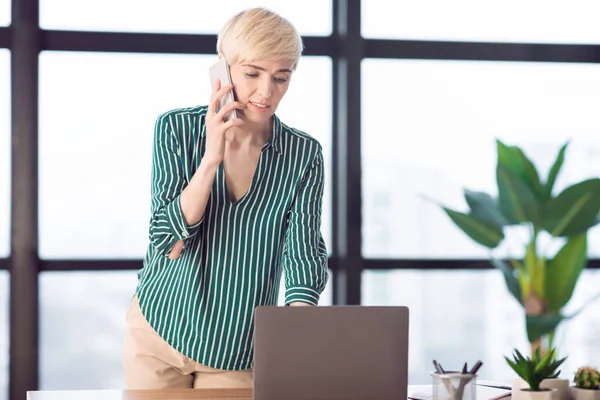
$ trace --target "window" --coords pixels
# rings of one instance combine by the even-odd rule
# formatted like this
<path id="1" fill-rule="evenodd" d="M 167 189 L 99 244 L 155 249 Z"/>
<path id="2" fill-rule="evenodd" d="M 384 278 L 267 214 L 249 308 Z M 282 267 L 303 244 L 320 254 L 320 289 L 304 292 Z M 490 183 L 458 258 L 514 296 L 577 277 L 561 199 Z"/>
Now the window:
<path id="1" fill-rule="evenodd" d="M 600 175 L 600 123 L 596 117 L 600 96 L 600 65 L 545 63 L 520 63 L 402 60 L 397 61 L 365 60 L 363 71 L 363 208 L 363 254 L 367 257 L 406 258 L 486 258 L 489 252 L 463 234 L 433 201 L 459 209 L 466 209 L 463 187 L 495 193 L 496 138 L 521 147 L 533 160 L 544 179 L 561 145 L 570 139 L 571 143 L 556 188 L 558 192 L 573 183 Z M 600 257 L 600 226 L 589 231 L 589 257 Z M 505 252 L 518 236 L 513 235 L 498 250 L 499 254 Z"/>
<path id="2" fill-rule="evenodd" d="M 527 353 L 528 347 L 523 310 L 507 291 L 500 271 L 433 271 L 403 270 L 399 271 L 364 271 L 362 281 L 363 297 L 362 304 L 384 306 L 397 305 L 409 307 L 410 316 L 409 384 L 431 384 L 432 359 L 437 359 L 447 370 L 458 369 L 467 361 L 471 366 L 479 359 L 485 365 L 480 371 L 480 379 L 510 382 L 514 374 L 503 358 L 503 354 L 509 356 L 514 346 Z M 568 356 L 562 375 L 566 377 L 580 365 L 596 362 L 600 356 L 600 342 L 596 339 L 600 333 L 600 321 L 596 317 L 600 311 L 600 300 L 592 303 L 577 317 L 560 325 L 555 338 L 559 354 Z M 584 270 L 572 298 L 565 311 L 567 315 L 577 310 L 588 300 L 599 292 L 596 283 L 600 277 L 600 270 Z"/>
<path id="3" fill-rule="evenodd" d="M 474 0 L 461 0 L 449 2 L 442 0 L 428 0 L 416 2 L 405 0 L 370 0 L 362 2 L 362 32 L 364 36 L 395 39 L 507 42 L 554 43 L 600 43 L 600 32 L 597 28 L 596 17 L 600 12 L 600 3 L 594 0 L 575 0 L 568 3 L 557 1 L 531 0 L 526 2 L 515 0 L 491 3 Z"/>
<path id="4" fill-rule="evenodd" d="M 7 221 L 4 223 L 0 224 L 0 258 L 8 257 L 10 250 L 10 221 L 11 183 L 11 123 L 10 90 L 11 86 L 10 81 L 10 52 L 7 50 L 0 50 L 0 221 Z"/>
<path id="5" fill-rule="evenodd" d="M 41 258 L 142 258 L 147 245 L 150 198 L 151 152 L 154 124 L 159 114 L 170 109 L 207 103 L 211 94 L 207 70 L 216 59 L 212 56 L 49 52 L 42 52 L 40 63 L 40 252 Z M 278 112 L 284 122 L 310 133 L 322 142 L 327 159 L 331 151 L 331 61 L 324 57 L 304 57 Z M 330 217 L 331 200 L 328 185 L 324 208 L 323 231 L 328 244 L 331 236 Z M 307 115 L 308 102 L 311 106 L 310 119 Z"/>
<path id="6" fill-rule="evenodd" d="M 201 33 L 216 34 L 230 17 L 242 10 L 257 6 L 267 7 L 287 18 L 295 25 L 301 35 L 330 35 L 332 28 L 332 0 L 308 0 L 304 2 L 284 2 L 276 0 L 254 1 L 234 0 L 212 5 L 194 0 L 172 0 L 167 3 L 159 0 L 129 0 L 125 2 L 117 0 L 95 1 L 82 2 L 75 0 L 40 0 L 40 15 L 41 27 L 46 29 L 101 31 L 184 33 Z"/>
<path id="7" fill-rule="evenodd" d="M 9 297 L 10 293 L 9 282 L 9 275 L 7 271 L 0 271 L 0 400 L 8 400 L 9 360 Z"/>
<path id="8" fill-rule="evenodd" d="M 0 0 L 0 26 L 8 26 L 11 22 L 11 0 Z"/>
<path id="9" fill-rule="evenodd" d="M 121 271 L 119 272 L 43 272 L 40 276 L 40 386 L 41 390 L 112 389 L 124 387 L 123 372 L 121 360 L 122 344 L 126 313 L 137 283 L 136 271 Z M 3 289 L 0 293 L 0 391 L 3 383 L 2 368 L 8 364 L 8 329 L 5 333 L 2 328 L 9 325 L 2 322 L 4 314 L 8 320 L 8 310 L 3 314 L 5 307 L 8 303 L 7 290 Z M 321 305 L 331 305 L 331 286 L 329 284 L 320 301 Z M 0 289 L 8 285 L 7 274 L 0 270 Z M 280 304 L 283 304 L 283 289 L 280 298 Z"/>

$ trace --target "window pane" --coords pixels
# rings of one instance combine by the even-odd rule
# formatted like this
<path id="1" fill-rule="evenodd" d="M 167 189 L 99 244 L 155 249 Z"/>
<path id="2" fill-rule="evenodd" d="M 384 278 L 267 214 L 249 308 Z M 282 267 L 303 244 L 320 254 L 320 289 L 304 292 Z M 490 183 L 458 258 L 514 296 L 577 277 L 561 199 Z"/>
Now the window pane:
<path id="1" fill-rule="evenodd" d="M 11 0 L 0 0 L 0 26 L 7 26 L 10 24 L 11 20 Z"/>
<path id="2" fill-rule="evenodd" d="M 472 365 L 479 359 L 484 363 L 479 375 L 481 379 L 510 382 L 514 374 L 502 356 L 510 354 L 514 346 L 525 352 L 529 352 L 522 308 L 507 291 L 500 271 L 403 271 L 364 271 L 363 276 L 363 305 L 401 305 L 410 308 L 409 384 L 430 384 L 431 360 L 436 359 L 447 369 L 459 369 L 465 361 Z M 567 378 L 578 366 L 597 362 L 600 356 L 600 342 L 596 339 L 600 333 L 600 320 L 596 317 L 600 311 L 600 301 L 596 301 L 587 307 L 578 317 L 559 326 L 555 339 L 561 357 L 568 355 L 562 375 Z M 584 270 L 573 296 L 565 311 L 568 316 L 599 291 L 596 283 L 600 277 L 600 270 Z"/>
<path id="3" fill-rule="evenodd" d="M 280 14 L 291 21 L 302 35 L 327 35 L 331 34 L 332 12 L 331 0 L 307 0 L 303 2 L 291 2 L 276 0 L 257 1 L 239 0 L 231 0 L 211 6 L 206 2 L 191 0 L 172 0 L 167 3 L 159 0 L 121 0 L 87 1 L 83 2 L 75 0 L 40 0 L 40 15 L 41 27 L 46 29 L 135 32 L 194 33 L 203 33 L 216 34 L 230 17 L 242 10 L 258 6 L 266 7 Z"/>
<path id="4" fill-rule="evenodd" d="M 98 389 L 116 389 L 124 387 L 121 353 L 126 313 L 137 282 L 136 271 L 121 271 L 119 272 L 43 272 L 40 278 L 40 312 L 41 318 L 40 345 L 40 358 L 41 390 Z M 2 367 L 7 366 L 8 342 L 8 331 L 4 332 L 2 327 L 9 325 L 2 323 L 0 327 L 0 391 L 3 383 Z M 329 284 L 320 301 L 321 305 L 331 305 L 331 286 Z M 0 290 L 0 296 L 0 323 L 3 316 L 3 297 L 9 290 Z M 0 289 L 6 280 L 7 287 L 8 280 L 0 272 Z M 6 349 L 6 362 L 4 362 L 4 349 Z M 279 304 L 283 304 L 282 296 Z"/>
<path id="5" fill-rule="evenodd" d="M 0 271 L 0 400 L 8 400 L 8 389 L 9 367 L 9 297 L 10 293 L 9 282 L 9 275 L 7 271 Z"/>
<path id="6" fill-rule="evenodd" d="M 40 62 L 40 253 L 42 258 L 142 258 L 147 245 L 150 197 L 151 152 L 154 124 L 159 114 L 170 109 L 206 103 L 211 93 L 207 70 L 215 60 L 213 56 L 43 52 Z M 284 122 L 310 133 L 322 142 L 327 160 L 331 150 L 331 62 L 326 57 L 304 57 L 278 112 Z M 328 244 L 330 240 L 330 187 L 328 183 L 324 209 L 323 231 Z M 309 119 L 305 113 L 309 101 L 314 108 Z M 323 94 L 315 98 L 314 93 Z"/>
<path id="7" fill-rule="evenodd" d="M 10 175 L 11 167 L 11 136 L 10 132 L 11 128 L 10 91 L 11 86 L 10 81 L 10 52 L 7 50 L 0 50 L 0 221 L 7 221 L 0 224 L 0 258 L 8 257 L 10 250 L 10 243 L 9 239 L 10 231 L 10 203 L 11 189 L 10 185 L 11 179 Z"/>
<path id="8" fill-rule="evenodd" d="M 136 271 L 122 271 L 118 272 L 45 272 L 40 275 L 40 390 L 71 389 L 111 389 L 124 387 L 121 352 L 126 313 L 137 282 Z"/>
<path id="9" fill-rule="evenodd" d="M 600 123 L 597 117 L 597 106 L 600 102 L 600 65 L 439 61 L 396 61 L 366 60 L 363 69 L 363 195 L 364 201 L 363 254 L 368 257 L 429 258 L 484 258 L 488 256 L 487 249 L 477 245 L 459 230 L 431 199 L 460 210 L 466 210 L 462 188 L 482 190 L 495 195 L 496 138 L 521 147 L 533 159 L 544 181 L 560 146 L 571 139 L 565 162 L 555 188 L 557 192 L 569 185 L 587 178 L 600 176 Z M 508 240 L 497 250 L 499 255 L 507 254 L 509 247 L 515 256 L 522 255 L 523 231 L 507 231 Z M 590 230 L 589 253 L 591 257 L 600 257 L 600 226 Z M 393 116 L 393 123 L 381 116 Z M 380 77 L 389 77 L 382 86 Z"/>
<path id="10" fill-rule="evenodd" d="M 415 2 L 406 0 L 370 0 L 362 2 L 362 32 L 365 37 L 396 38 L 414 40 L 438 40 L 506 42 L 555 43 L 600 43 L 600 31 L 597 27 L 597 16 L 600 12 L 600 4 L 595 0 L 574 0 L 567 3 L 556 1 L 532 0 L 525 2 L 517 0 L 509 0 L 501 2 L 485 2 L 474 0 L 461 0 L 449 2 L 442 0 L 428 0 Z"/>

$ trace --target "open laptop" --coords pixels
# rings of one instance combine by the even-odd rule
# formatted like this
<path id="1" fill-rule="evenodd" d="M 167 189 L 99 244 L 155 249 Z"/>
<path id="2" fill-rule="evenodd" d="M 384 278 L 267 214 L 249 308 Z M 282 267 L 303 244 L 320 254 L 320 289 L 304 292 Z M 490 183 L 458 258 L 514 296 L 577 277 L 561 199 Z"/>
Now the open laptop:
<path id="1" fill-rule="evenodd" d="M 408 363 L 409 311 L 407 307 L 346 306 L 279 307 L 257 307 L 255 315 L 254 358 L 254 400 L 403 400 L 407 400 Z"/>

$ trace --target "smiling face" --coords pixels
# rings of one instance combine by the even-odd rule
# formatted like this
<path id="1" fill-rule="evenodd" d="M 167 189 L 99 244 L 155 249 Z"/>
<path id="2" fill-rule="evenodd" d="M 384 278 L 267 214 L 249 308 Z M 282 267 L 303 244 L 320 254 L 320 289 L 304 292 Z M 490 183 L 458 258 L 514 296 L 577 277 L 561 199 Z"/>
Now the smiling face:
<path id="1" fill-rule="evenodd" d="M 296 69 L 303 50 L 302 38 L 290 21 L 265 8 L 259 7 L 242 11 L 230 18 L 220 31 L 217 41 L 217 53 L 226 59 L 230 67 L 230 72 L 236 98 L 244 107 L 239 114 L 246 123 L 239 128 L 250 131 L 262 130 L 266 132 L 281 100 L 288 90 L 292 73 Z"/>
<path id="2" fill-rule="evenodd" d="M 242 61 L 231 66 L 230 72 L 237 101 L 243 104 L 242 116 L 248 122 L 261 125 L 266 124 L 276 111 L 279 104 L 288 89 L 292 75 L 293 61 L 285 60 L 260 59 L 250 62 Z"/>

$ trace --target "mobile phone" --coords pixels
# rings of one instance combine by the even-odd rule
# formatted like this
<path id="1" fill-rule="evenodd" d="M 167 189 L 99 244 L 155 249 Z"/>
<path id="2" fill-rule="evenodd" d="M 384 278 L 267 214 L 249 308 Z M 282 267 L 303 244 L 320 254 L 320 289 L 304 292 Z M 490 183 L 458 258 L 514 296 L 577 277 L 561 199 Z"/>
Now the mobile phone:
<path id="1" fill-rule="evenodd" d="M 233 84 L 232 83 L 229 66 L 225 58 L 220 58 L 216 63 L 209 68 L 209 73 L 211 88 L 215 85 L 218 79 L 221 83 L 221 87 Z M 219 101 L 217 112 L 224 106 L 235 101 L 235 97 L 233 89 L 224 94 Z M 238 118 L 237 110 L 234 109 L 223 118 L 226 122 L 231 119 Z"/>

